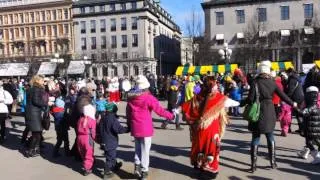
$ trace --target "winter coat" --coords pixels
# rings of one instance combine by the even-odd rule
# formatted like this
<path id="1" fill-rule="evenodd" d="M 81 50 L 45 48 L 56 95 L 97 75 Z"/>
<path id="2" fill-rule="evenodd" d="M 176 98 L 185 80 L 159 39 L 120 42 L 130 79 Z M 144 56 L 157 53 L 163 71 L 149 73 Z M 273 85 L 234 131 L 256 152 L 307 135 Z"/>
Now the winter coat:
<path id="1" fill-rule="evenodd" d="M 290 75 L 288 80 L 287 87 L 286 91 L 288 96 L 289 97 L 295 102 L 297 102 L 299 104 L 303 102 L 304 100 L 304 95 L 303 88 L 299 80 L 299 79 L 298 75 L 294 74 L 292 75 Z"/>
<path id="2" fill-rule="evenodd" d="M 249 125 L 249 130 L 263 134 L 273 132 L 275 127 L 277 117 L 276 116 L 275 109 L 272 100 L 273 94 L 275 93 L 284 101 L 288 104 L 292 106 L 293 106 L 293 101 L 280 90 L 271 76 L 264 74 L 260 74 L 250 86 L 251 88 L 247 99 L 247 103 L 251 104 L 255 102 L 256 96 L 256 87 L 254 82 L 256 82 L 260 96 L 259 100 L 260 102 L 260 116 L 258 122 L 254 123 L 250 122 Z"/>
<path id="3" fill-rule="evenodd" d="M 275 93 L 273 95 L 273 100 L 272 98 L 273 104 L 278 105 L 280 104 L 281 100 L 279 96 Z M 281 79 L 280 77 L 276 77 L 275 80 L 275 82 L 278 88 L 282 91 L 283 91 L 283 87 L 282 84 Z"/>
<path id="4" fill-rule="evenodd" d="M 231 89 L 230 94 L 230 98 L 233 100 L 237 101 L 241 101 L 241 89 L 239 87 L 235 87 Z"/>
<path id="5" fill-rule="evenodd" d="M 93 147 L 94 141 L 96 138 L 96 120 L 88 116 L 82 116 L 77 123 L 77 136 L 83 136 L 81 137 L 77 137 L 81 140 L 82 137 L 88 137 L 89 144 Z"/>
<path id="6" fill-rule="evenodd" d="M 42 112 L 46 110 L 48 106 L 48 99 L 49 101 L 48 95 L 45 91 L 44 87 L 42 87 L 37 84 L 33 84 L 35 85 L 28 90 L 26 100 L 27 98 L 26 111 L 26 125 L 29 127 L 30 131 L 37 132 L 39 132 L 43 130 L 41 120 L 42 122 Z"/>
<path id="7" fill-rule="evenodd" d="M 0 114 L 6 113 L 5 114 L 9 112 L 7 104 L 8 105 L 13 103 L 13 99 L 11 95 L 8 91 L 4 90 L 3 87 L 0 87 Z"/>
<path id="8" fill-rule="evenodd" d="M 303 111 L 304 113 L 304 122 L 306 126 L 306 136 L 311 140 L 318 140 L 316 141 L 320 142 L 320 111 L 319 107 L 316 106 L 318 105 L 314 105 L 314 106 L 307 108 Z"/>
<path id="9" fill-rule="evenodd" d="M 152 137 L 154 132 L 152 120 L 152 111 L 153 111 L 158 115 L 166 119 L 168 119 L 173 120 L 174 116 L 173 114 L 168 111 L 167 111 L 162 107 L 161 106 L 158 100 L 153 96 L 152 96 L 150 92 L 133 92 L 133 91 L 128 94 L 128 101 L 126 110 L 126 114 L 128 122 L 128 125 L 131 131 L 131 135 L 134 137 Z"/>
<path id="10" fill-rule="evenodd" d="M 16 85 L 13 83 L 4 83 L 3 86 L 4 89 L 10 93 L 13 99 L 17 99 L 18 95 L 18 90 L 16 89 L 18 89 Z"/>
<path id="11" fill-rule="evenodd" d="M 281 112 L 279 114 L 279 120 L 285 122 L 291 122 L 292 120 L 292 107 L 287 104 L 283 103 L 281 106 Z"/>
<path id="12" fill-rule="evenodd" d="M 105 150 L 107 150 L 116 149 L 118 146 L 118 140 L 119 142 L 118 134 L 121 134 L 129 132 L 128 129 L 128 128 L 122 126 L 118 120 L 118 119 L 114 113 L 107 113 L 103 120 L 104 130 L 103 139 L 105 146 Z"/>
<path id="13" fill-rule="evenodd" d="M 103 99 L 99 99 L 95 101 L 96 108 L 98 112 L 104 112 L 106 109 L 107 104 L 108 104 L 107 100 Z"/>
<path id="14" fill-rule="evenodd" d="M 190 81 L 190 82 L 187 83 L 185 89 L 185 102 L 189 101 L 190 100 L 191 100 L 194 95 L 194 92 L 195 82 Z"/>
<path id="15" fill-rule="evenodd" d="M 316 86 L 319 90 L 320 88 L 320 71 L 316 66 L 314 67 L 308 72 L 306 77 L 305 80 L 303 87 L 304 91 L 304 93 L 306 89 L 311 86 Z"/>

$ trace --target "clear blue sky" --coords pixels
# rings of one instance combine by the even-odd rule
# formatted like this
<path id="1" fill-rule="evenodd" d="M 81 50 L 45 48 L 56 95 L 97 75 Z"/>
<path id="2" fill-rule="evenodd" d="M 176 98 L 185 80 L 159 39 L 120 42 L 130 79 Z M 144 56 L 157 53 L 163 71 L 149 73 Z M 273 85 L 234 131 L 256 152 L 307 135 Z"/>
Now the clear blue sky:
<path id="1" fill-rule="evenodd" d="M 161 0 L 161 4 L 164 9 L 168 11 L 173 17 L 174 21 L 179 25 L 185 35 L 186 23 L 187 19 L 190 18 L 190 15 L 192 12 L 193 7 L 194 9 L 197 13 L 200 13 L 201 17 L 202 24 L 204 27 L 204 18 L 203 11 L 201 6 L 201 2 L 204 0 Z"/>

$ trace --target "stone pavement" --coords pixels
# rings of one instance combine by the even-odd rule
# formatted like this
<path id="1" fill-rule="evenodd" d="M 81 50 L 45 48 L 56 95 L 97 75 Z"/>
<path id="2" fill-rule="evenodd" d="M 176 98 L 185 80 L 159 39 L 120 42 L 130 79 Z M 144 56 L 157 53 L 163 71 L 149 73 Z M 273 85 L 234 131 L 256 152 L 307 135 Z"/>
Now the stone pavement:
<path id="1" fill-rule="evenodd" d="M 296 134 L 291 134 L 287 137 L 281 137 L 278 124 L 275 133 L 277 152 L 278 169 L 272 171 L 269 167 L 269 162 L 267 158 L 267 150 L 265 137 L 261 138 L 261 147 L 259 148 L 258 169 L 256 173 L 252 174 L 247 172 L 250 166 L 250 158 L 249 151 L 251 135 L 247 130 L 247 122 L 236 118 L 232 118 L 231 122 L 223 139 L 220 161 L 221 167 L 220 173 L 217 178 L 222 180 L 259 179 L 263 180 L 274 179 L 278 180 L 285 179 L 295 180 L 308 179 L 320 180 L 320 166 L 310 165 L 311 157 L 307 160 L 300 159 L 296 157 L 296 153 L 304 146 L 304 139 Z M 101 151 L 97 145 L 95 153 L 96 156 L 95 169 L 92 175 L 85 177 L 80 174 L 81 170 L 81 163 L 76 162 L 71 158 L 63 156 L 57 159 L 53 159 L 51 155 L 55 138 L 55 134 L 54 127 L 44 134 L 46 144 L 44 156 L 28 159 L 24 157 L 20 152 L 21 147 L 19 143 L 24 126 L 24 119 L 16 116 L 13 120 L 15 127 L 10 129 L 10 133 L 7 143 L 0 147 L 0 180 L 92 180 L 101 179 L 104 165 L 104 158 Z M 190 150 L 189 131 L 186 125 L 183 131 L 174 131 L 175 125 L 169 125 L 169 130 L 165 130 L 159 129 L 160 125 L 159 117 L 154 114 L 155 122 L 155 133 L 152 146 L 150 168 L 150 179 L 155 180 L 175 180 L 200 179 L 199 175 L 190 165 L 188 155 Z M 133 173 L 133 163 L 134 147 L 133 138 L 128 135 L 130 134 L 120 135 L 120 146 L 118 152 L 119 159 L 124 162 L 123 168 L 114 179 L 134 179 Z M 119 115 L 124 115 L 125 103 L 121 102 L 119 106 Z M 71 144 L 73 142 L 74 136 L 73 131 L 69 131 Z M 293 124 L 293 131 L 298 127 Z"/>

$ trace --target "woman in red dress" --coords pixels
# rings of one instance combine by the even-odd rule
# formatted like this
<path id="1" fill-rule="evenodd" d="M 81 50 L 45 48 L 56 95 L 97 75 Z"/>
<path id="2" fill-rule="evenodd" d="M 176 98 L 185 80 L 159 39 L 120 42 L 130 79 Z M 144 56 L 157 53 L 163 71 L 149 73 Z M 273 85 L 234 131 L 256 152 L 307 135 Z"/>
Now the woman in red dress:
<path id="1" fill-rule="evenodd" d="M 213 175 L 217 174 L 219 170 L 219 159 L 220 147 L 221 139 L 225 130 L 225 126 L 229 123 L 225 110 L 226 103 L 231 101 L 228 98 L 219 92 L 217 87 L 216 82 L 213 78 L 209 77 L 205 83 L 200 94 L 195 96 L 191 100 L 187 102 L 182 105 L 182 110 L 185 115 L 187 121 L 191 127 L 191 135 L 192 145 L 190 159 L 191 157 L 191 164 L 196 168 Z"/>

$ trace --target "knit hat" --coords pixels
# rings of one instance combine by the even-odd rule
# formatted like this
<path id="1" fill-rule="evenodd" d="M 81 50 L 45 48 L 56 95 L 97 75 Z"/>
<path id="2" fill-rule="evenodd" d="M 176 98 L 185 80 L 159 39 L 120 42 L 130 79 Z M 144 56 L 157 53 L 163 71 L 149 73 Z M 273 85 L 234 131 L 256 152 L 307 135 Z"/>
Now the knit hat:
<path id="1" fill-rule="evenodd" d="M 148 80 L 145 76 L 141 75 L 138 75 L 137 79 L 136 80 L 136 85 L 139 90 L 141 90 L 148 89 L 150 86 L 150 84 Z"/>
<path id="2" fill-rule="evenodd" d="M 307 93 L 312 92 L 319 92 L 319 89 L 318 88 L 314 86 L 311 86 L 307 88 L 306 91 Z"/>
<path id="3" fill-rule="evenodd" d="M 170 86 L 178 86 L 178 84 L 179 84 L 177 80 L 172 80 L 170 84 L 172 85 Z"/>
<path id="4" fill-rule="evenodd" d="M 270 74 L 271 72 L 271 62 L 268 60 L 264 61 L 263 61 L 259 64 L 258 68 L 258 72 L 261 73 Z"/>
<path id="5" fill-rule="evenodd" d="M 95 107 L 92 105 L 90 104 L 83 107 L 83 113 L 84 115 L 89 117 L 93 119 L 95 119 L 95 115 L 96 111 Z"/>

